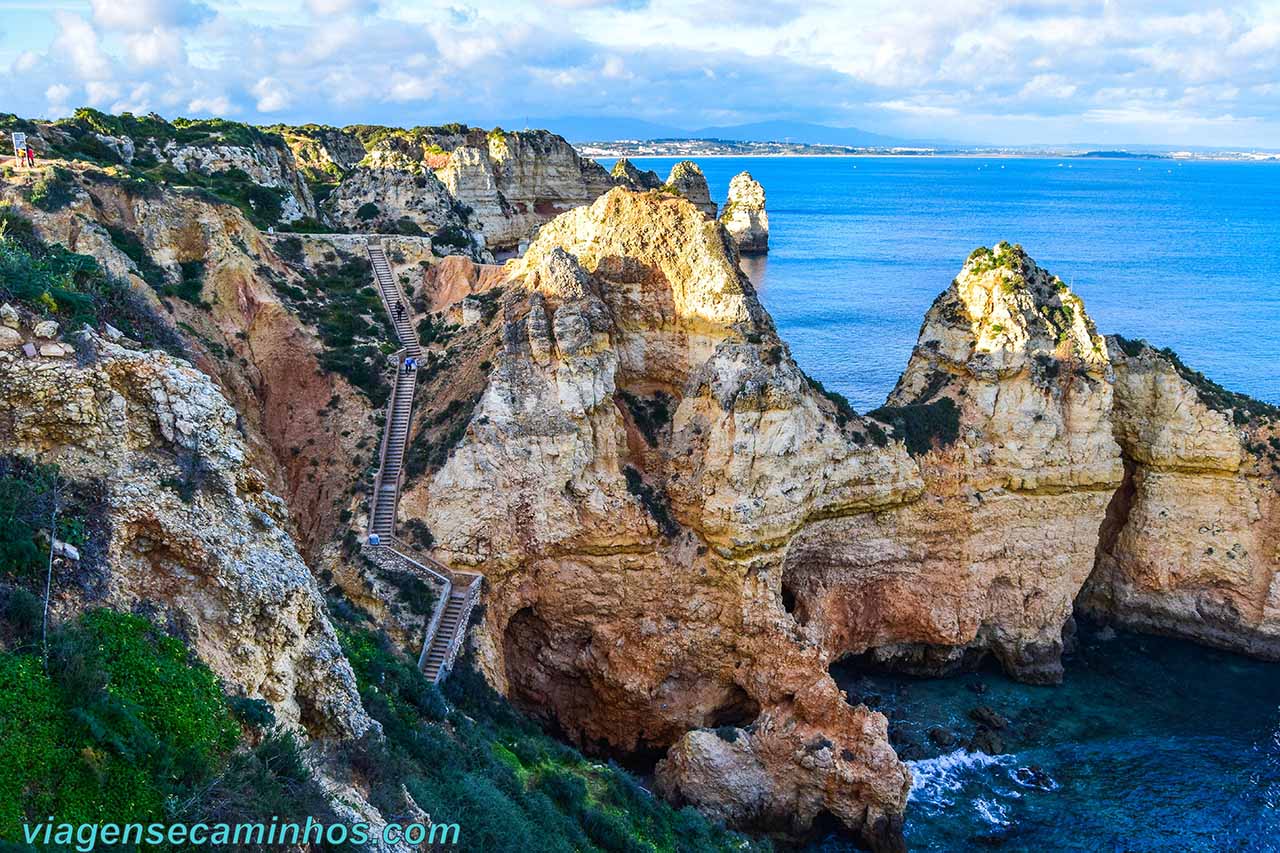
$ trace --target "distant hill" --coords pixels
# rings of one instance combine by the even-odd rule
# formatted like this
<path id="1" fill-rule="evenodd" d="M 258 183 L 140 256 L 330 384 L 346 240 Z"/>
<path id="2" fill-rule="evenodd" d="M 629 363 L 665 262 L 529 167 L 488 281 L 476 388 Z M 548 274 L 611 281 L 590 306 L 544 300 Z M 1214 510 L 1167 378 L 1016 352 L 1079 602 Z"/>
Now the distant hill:
<path id="1" fill-rule="evenodd" d="M 531 118 L 501 123 L 503 127 L 516 128 L 523 127 L 547 129 L 564 137 L 571 142 L 631 140 L 645 140 L 663 138 L 683 138 L 688 136 L 688 132 L 678 127 L 625 117 L 600 117 L 567 116 L 555 118 Z"/>
<path id="2" fill-rule="evenodd" d="M 788 142 L 823 145 L 836 145 L 854 147 L 894 147 L 912 145 L 911 141 L 852 128 L 833 127 L 812 123 L 785 121 L 764 121 L 737 125 L 704 127 L 694 131 L 689 135 L 694 138 L 712 138 L 739 141 Z"/>
<path id="3" fill-rule="evenodd" d="M 778 120 L 731 125 L 702 127 L 693 129 L 623 117 L 598 117 L 567 116 L 555 118 L 531 118 L 517 122 L 502 122 L 503 127 L 519 127 L 527 123 L 529 127 L 545 128 L 563 136 L 571 142 L 590 142 L 636 140 L 713 139 L 747 142 L 787 142 L 816 145 L 836 145 L 854 147 L 892 147 L 921 145 L 921 142 L 868 132 L 858 128 L 834 127 L 813 123 Z"/>

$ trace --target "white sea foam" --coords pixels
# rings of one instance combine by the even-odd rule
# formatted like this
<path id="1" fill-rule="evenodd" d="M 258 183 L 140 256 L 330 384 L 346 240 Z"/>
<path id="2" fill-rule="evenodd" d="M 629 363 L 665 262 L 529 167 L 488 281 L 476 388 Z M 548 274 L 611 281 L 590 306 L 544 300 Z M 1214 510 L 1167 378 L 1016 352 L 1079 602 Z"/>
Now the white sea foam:
<path id="1" fill-rule="evenodd" d="M 919 799 L 930 802 L 938 802 L 945 799 L 945 794 L 959 792 L 963 787 L 966 773 L 996 765 L 1002 765 L 1012 760 L 1013 756 L 1007 755 L 992 756 L 981 752 L 970 752 L 964 749 L 958 749 L 950 753 L 929 759 L 905 762 L 912 772 L 912 783 L 908 799 Z"/>
<path id="2" fill-rule="evenodd" d="M 979 798 L 974 801 L 974 806 L 979 815 L 989 823 L 996 826 L 1008 826 L 1010 822 L 1007 815 L 1007 808 L 996 800 Z"/>

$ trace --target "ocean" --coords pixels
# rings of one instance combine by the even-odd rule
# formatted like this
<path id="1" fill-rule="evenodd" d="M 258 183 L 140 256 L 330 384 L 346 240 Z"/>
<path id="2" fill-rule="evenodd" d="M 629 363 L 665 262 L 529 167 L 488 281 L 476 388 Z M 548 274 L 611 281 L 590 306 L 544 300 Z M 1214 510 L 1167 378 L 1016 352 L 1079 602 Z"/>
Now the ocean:
<path id="1" fill-rule="evenodd" d="M 1280 164 L 1114 159 L 899 158 L 712 158 L 699 160 L 719 203 L 733 174 L 748 169 L 767 189 L 772 252 L 746 267 L 801 367 L 865 411 L 881 404 L 906 363 L 925 311 L 973 248 L 1005 240 L 1022 244 L 1038 263 L 1071 284 L 1099 328 L 1173 348 L 1189 364 L 1232 389 L 1280 404 Z M 1065 684 L 1054 688 L 1016 684 L 994 669 L 939 680 L 866 675 L 839 663 L 831 671 L 850 697 L 886 712 L 898 750 L 911 764 L 915 781 L 907 812 L 906 837 L 913 851 L 1280 851 L 1280 667 L 1174 640 L 1084 628 L 1079 649 L 1065 660 Z M 1007 719 L 997 756 L 963 748 L 975 725 L 969 713 L 982 704 Z M 850 840 L 835 835 L 811 844 L 810 853 L 852 851 Z M 948 730 L 956 742 L 938 747 L 927 735 L 934 726 Z M 635 161 L 665 176 L 674 158 Z"/>
<path id="2" fill-rule="evenodd" d="M 869 157 L 700 158 L 714 200 L 723 204 L 730 178 L 746 169 L 766 187 L 771 253 L 746 267 L 800 366 L 865 412 L 882 404 L 906 363 L 927 307 L 951 281 L 972 249 L 1004 240 L 1021 244 L 1035 261 L 1073 286 L 1101 332 L 1143 338 L 1160 347 L 1172 347 L 1190 365 L 1233 390 L 1280 404 L 1280 365 L 1275 348 L 1280 336 L 1280 164 L 1132 159 Z M 664 178 L 676 158 L 635 159 Z"/>

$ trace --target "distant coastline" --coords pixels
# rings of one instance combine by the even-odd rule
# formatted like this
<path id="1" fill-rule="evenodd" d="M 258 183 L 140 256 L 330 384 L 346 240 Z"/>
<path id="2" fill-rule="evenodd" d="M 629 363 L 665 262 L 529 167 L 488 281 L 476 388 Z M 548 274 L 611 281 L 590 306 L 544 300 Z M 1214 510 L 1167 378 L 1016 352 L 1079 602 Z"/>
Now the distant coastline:
<path id="1" fill-rule="evenodd" d="M 675 157 L 687 158 L 794 157 L 856 158 L 879 157 L 1024 158 L 1119 159 L 1183 161 L 1280 162 L 1280 151 L 1132 151 L 1121 149 L 1054 148 L 967 148 L 897 146 L 893 147 L 858 147 L 779 142 L 748 142 L 708 139 L 590 141 L 572 143 L 581 156 L 596 159 Z"/>

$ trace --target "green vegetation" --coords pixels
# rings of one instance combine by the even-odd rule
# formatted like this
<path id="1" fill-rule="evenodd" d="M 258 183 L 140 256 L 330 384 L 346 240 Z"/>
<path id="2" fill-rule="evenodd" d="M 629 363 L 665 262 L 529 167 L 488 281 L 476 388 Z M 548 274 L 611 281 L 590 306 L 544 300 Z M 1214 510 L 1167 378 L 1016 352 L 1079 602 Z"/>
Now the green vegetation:
<path id="1" fill-rule="evenodd" d="M 444 255 L 448 252 L 436 251 L 442 247 L 447 247 L 463 251 L 470 251 L 472 244 L 471 236 L 467 230 L 457 225 L 445 225 L 431 235 L 433 253 L 437 255 Z"/>
<path id="2" fill-rule="evenodd" d="M 445 344 L 458 331 L 458 326 L 447 322 L 442 313 L 427 314 L 418 324 L 418 332 L 421 346 L 426 347 L 434 343 Z"/>
<path id="3" fill-rule="evenodd" d="M 966 261 L 973 273 L 982 274 L 1001 268 L 1006 268 L 1020 276 L 1024 275 L 1027 262 L 1026 253 L 1020 244 L 1011 244 L 1002 240 L 993 250 L 983 246 L 979 247 L 972 252 Z"/>
<path id="4" fill-rule="evenodd" d="M 656 488 L 645 482 L 641 473 L 633 467 L 628 465 L 623 472 L 629 492 L 636 496 L 654 520 L 663 534 L 669 538 L 674 537 L 680 529 L 678 524 L 671 515 L 667 496 L 661 488 Z"/>
<path id="5" fill-rule="evenodd" d="M 893 426 L 897 434 L 902 437 L 909 453 L 913 455 L 921 455 L 935 448 L 941 449 L 950 446 L 959 436 L 959 409 L 953 400 L 946 396 L 930 403 L 921 403 L 897 407 L 885 406 L 869 412 L 867 416 Z"/>
<path id="6" fill-rule="evenodd" d="M 190 119 L 179 117 L 170 122 L 154 113 L 139 118 L 128 112 L 115 116 L 90 108 L 80 108 L 69 118 L 56 122 L 57 127 L 77 137 L 87 134 L 100 134 L 108 136 L 130 136 L 137 144 L 146 139 L 153 139 L 160 143 L 174 141 L 181 145 L 208 145 L 223 144 L 250 147 L 256 145 L 283 149 L 287 147 L 282 137 L 250 125 L 218 118 L 206 119 Z"/>
<path id="7" fill-rule="evenodd" d="M 62 167 L 52 166 L 47 168 L 32 186 L 29 199 L 33 205 L 47 212 L 52 212 L 64 208 L 73 200 L 75 183 L 71 172 Z"/>
<path id="8" fill-rule="evenodd" d="M 140 295 L 132 291 L 127 284 L 108 276 L 91 256 L 72 253 L 59 244 L 46 245 L 36 238 L 30 222 L 6 207 L 0 207 L 0 300 L 13 303 L 39 316 L 58 320 L 66 333 L 87 325 L 97 327 L 106 322 L 146 345 L 162 348 L 179 357 L 186 357 L 187 351 L 180 338 Z"/>
<path id="9" fill-rule="evenodd" d="M 540 851 L 632 851 L 636 853 L 768 850 L 768 844 L 755 842 L 711 824 L 690 807 L 677 811 L 653 796 L 617 765 L 594 762 L 550 737 L 493 691 L 464 654 L 441 690 L 431 683 L 382 636 L 375 635 L 353 612 L 354 619 L 339 624 L 339 636 L 354 670 L 365 706 L 384 728 L 386 744 L 364 744 L 365 752 L 352 762 L 363 769 L 373 790 L 371 799 L 385 809 L 402 812 L 401 784 L 434 819 L 461 825 L 460 843 L 465 849 L 522 853 L 532 844 Z"/>
<path id="10" fill-rule="evenodd" d="M 96 609 L 52 632 L 46 668 L 36 650 L 29 610 L 40 602 L 21 588 L 2 591 L 4 633 L 14 639 L 0 656 L 0 758 L 0 839 L 18 840 L 24 820 L 42 821 L 51 815 L 56 822 L 267 821 L 277 814 L 282 820 L 335 819 L 323 793 L 302 761 L 298 745 L 291 735 L 268 730 L 275 718 L 262 700 L 228 699 L 207 667 L 192 658 L 181 641 L 165 634 L 143 616 Z M 258 746 L 237 748 L 243 725 L 264 730 Z"/>
<path id="11" fill-rule="evenodd" d="M 362 221 L 369 221 L 377 217 L 380 213 L 380 209 L 377 204 L 370 202 L 366 202 L 359 207 L 356 212 L 356 217 Z"/>
<path id="12" fill-rule="evenodd" d="M 438 469 L 447 460 L 450 450 L 460 442 L 465 433 L 480 396 L 476 395 L 468 398 L 453 398 L 441 411 L 422 425 L 411 441 L 404 465 L 406 481 L 412 482 L 430 470 Z M 435 365 L 428 356 L 429 369 Z"/>
<path id="13" fill-rule="evenodd" d="M 400 524 L 400 528 L 406 538 L 415 546 L 425 551 L 429 551 L 434 546 L 434 537 L 428 526 L 418 518 L 409 518 Z"/>
<path id="14" fill-rule="evenodd" d="M 638 428 L 646 440 L 650 447 L 657 447 L 660 433 L 670 423 L 672 398 L 669 394 L 658 390 L 652 398 L 642 398 L 622 389 L 619 394 L 625 402 Z"/>
<path id="15" fill-rule="evenodd" d="M 297 287 L 277 278 L 272 279 L 275 289 L 305 321 L 315 326 L 325 348 L 320 363 L 325 369 L 338 373 L 363 392 L 375 407 L 383 405 L 390 393 L 385 355 L 380 345 L 397 338 L 373 283 L 372 271 L 367 258 L 353 255 L 344 257 L 338 262 L 317 268 L 305 281 L 306 289 Z M 299 238 L 287 238 L 277 243 L 277 251 L 283 259 L 295 262 L 303 257 Z"/>
<path id="16" fill-rule="evenodd" d="M 835 408 L 835 414 L 838 425 L 843 429 L 850 421 L 855 420 L 858 416 L 846 397 L 836 392 L 828 390 L 820 381 L 802 372 L 806 381 L 813 390 L 831 402 Z"/>
<path id="17" fill-rule="evenodd" d="M 54 513 L 55 490 L 59 487 L 57 466 L 35 463 L 20 457 L 0 459 L 0 575 L 12 579 L 33 578 L 43 574 L 49 554 L 48 529 Z M 79 547 L 85 543 L 85 520 L 70 513 L 59 515 L 59 538 Z"/>
<path id="18" fill-rule="evenodd" d="M 1128 357 L 1137 358 L 1145 349 L 1157 354 L 1168 360 L 1183 380 L 1195 387 L 1200 400 L 1208 407 L 1222 413 L 1231 413 L 1235 425 L 1244 425 L 1254 420 L 1270 421 L 1280 419 L 1280 407 L 1229 390 L 1185 364 L 1171 348 L 1156 349 L 1143 339 L 1129 339 L 1116 334 L 1114 338 Z"/>
<path id="19" fill-rule="evenodd" d="M 117 179 L 131 180 L 150 187 L 162 184 L 191 187 L 239 207 L 259 229 L 278 224 L 286 191 L 257 184 L 243 170 L 232 168 L 208 174 L 189 169 L 184 172 L 159 159 L 152 151 L 171 142 L 181 146 L 223 145 L 288 149 L 281 136 L 246 124 L 219 119 L 175 119 L 172 123 L 155 114 L 139 117 L 127 112 L 115 117 L 93 109 L 81 108 L 72 116 L 44 127 L 9 116 L 0 117 L 0 124 L 24 130 L 37 137 L 41 155 L 71 160 L 80 160 L 118 169 Z M 50 211 L 66 205 L 72 197 L 70 173 L 55 167 L 52 174 L 37 181 L 32 190 L 32 203 Z M 126 163 L 118 149 L 98 138 L 99 134 L 112 137 L 128 136 L 134 141 L 135 153 L 131 163 Z"/>
<path id="20" fill-rule="evenodd" d="M 69 821 L 138 820 L 162 817 L 167 797 L 192 790 L 213 773 L 215 762 L 235 745 L 239 733 L 211 671 L 190 661 L 183 643 L 162 634 L 143 617 L 97 610 L 58 632 L 51 645 L 48 675 L 34 651 L 0 652 L 0 678 L 7 688 L 0 697 L 0 763 L 7 771 L 0 782 L 0 837 L 16 838 L 24 815 L 38 820 L 50 814 Z"/>

